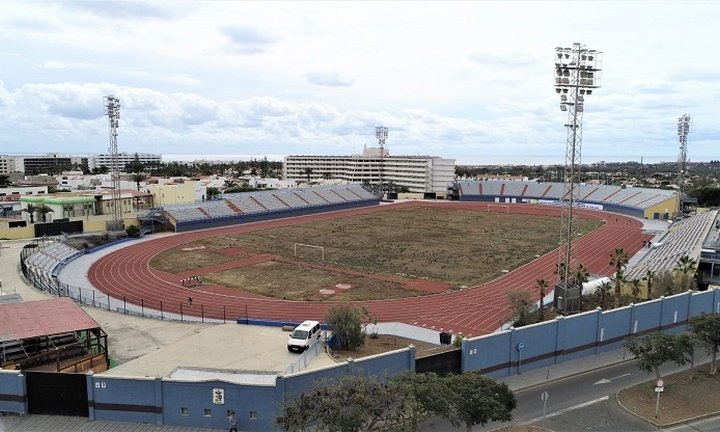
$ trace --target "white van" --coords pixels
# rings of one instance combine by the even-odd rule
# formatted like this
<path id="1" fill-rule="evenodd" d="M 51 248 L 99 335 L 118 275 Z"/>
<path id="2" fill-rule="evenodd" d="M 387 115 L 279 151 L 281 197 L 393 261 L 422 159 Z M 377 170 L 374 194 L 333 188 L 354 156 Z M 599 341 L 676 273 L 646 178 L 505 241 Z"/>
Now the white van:
<path id="1" fill-rule="evenodd" d="M 318 321 L 304 321 L 291 332 L 287 344 L 288 351 L 293 351 L 302 352 L 308 349 L 313 344 L 319 340 L 321 335 L 321 329 Z"/>

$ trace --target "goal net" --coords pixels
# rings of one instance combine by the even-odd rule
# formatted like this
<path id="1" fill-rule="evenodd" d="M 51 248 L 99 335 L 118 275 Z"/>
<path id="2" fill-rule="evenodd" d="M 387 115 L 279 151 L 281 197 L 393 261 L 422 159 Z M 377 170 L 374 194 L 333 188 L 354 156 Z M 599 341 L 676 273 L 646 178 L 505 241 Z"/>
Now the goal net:
<path id="1" fill-rule="evenodd" d="M 325 259 L 325 248 L 322 246 L 314 245 L 299 243 L 294 243 L 294 256 L 298 257 L 298 250 L 302 255 L 304 250 L 313 250 L 320 253 L 318 254 L 323 262 Z"/>

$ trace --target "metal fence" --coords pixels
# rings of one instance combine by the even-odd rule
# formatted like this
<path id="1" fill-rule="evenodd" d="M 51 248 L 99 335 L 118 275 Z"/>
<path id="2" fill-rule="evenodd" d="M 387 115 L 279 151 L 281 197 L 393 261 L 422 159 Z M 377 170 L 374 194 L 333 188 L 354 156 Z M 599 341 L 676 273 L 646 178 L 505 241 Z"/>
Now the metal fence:
<path id="1" fill-rule="evenodd" d="M 320 353 L 324 352 L 327 345 L 327 333 L 325 332 L 324 336 L 310 347 L 299 355 L 285 370 L 285 374 L 290 374 L 299 372 L 307 368 L 314 358 L 318 356 Z"/>

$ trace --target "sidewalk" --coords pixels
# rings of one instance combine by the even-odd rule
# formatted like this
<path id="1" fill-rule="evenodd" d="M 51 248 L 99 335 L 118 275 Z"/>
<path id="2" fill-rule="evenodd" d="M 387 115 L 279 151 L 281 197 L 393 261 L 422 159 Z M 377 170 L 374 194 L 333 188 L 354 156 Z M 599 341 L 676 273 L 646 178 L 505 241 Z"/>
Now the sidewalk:
<path id="1" fill-rule="evenodd" d="M 632 360 L 633 356 L 623 348 L 619 348 L 614 350 L 609 351 L 544 367 L 498 379 L 498 381 L 506 383 L 514 391 L 520 390 L 542 384 L 548 381 L 552 381 L 572 376 L 626 361 Z"/>

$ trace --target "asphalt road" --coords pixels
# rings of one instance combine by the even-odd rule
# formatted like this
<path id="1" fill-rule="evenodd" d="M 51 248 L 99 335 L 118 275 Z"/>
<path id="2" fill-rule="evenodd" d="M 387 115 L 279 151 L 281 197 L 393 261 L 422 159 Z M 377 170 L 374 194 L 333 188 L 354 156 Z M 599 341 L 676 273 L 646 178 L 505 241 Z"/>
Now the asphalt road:
<path id="1" fill-rule="evenodd" d="M 620 390 L 651 380 L 652 376 L 640 371 L 633 360 L 558 380 L 515 392 L 519 404 L 513 415 L 515 424 L 530 424 L 543 426 L 543 402 L 540 398 L 544 391 L 548 393 L 544 422 L 545 426 L 557 432 L 570 431 L 653 431 L 657 428 L 631 415 L 618 406 L 614 400 L 615 394 Z M 667 429 L 676 432 L 720 431 L 720 417 L 713 421 L 707 421 L 707 429 L 697 428 L 695 424 L 685 429 Z M 449 431 L 454 430 L 452 426 L 440 420 L 431 420 L 423 424 L 423 431 Z M 671 374 L 688 368 L 669 364 L 665 364 L 661 370 L 663 375 Z M 482 428 L 478 426 L 472 430 L 492 430 L 505 425 L 501 423 L 491 423 Z M 699 354 L 696 363 L 701 364 L 710 358 Z"/>

